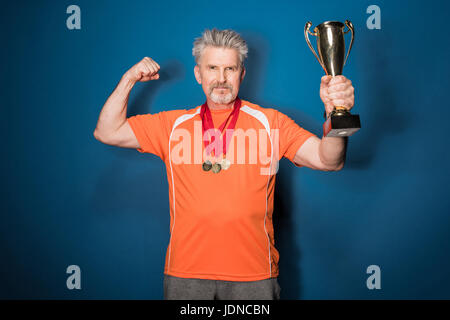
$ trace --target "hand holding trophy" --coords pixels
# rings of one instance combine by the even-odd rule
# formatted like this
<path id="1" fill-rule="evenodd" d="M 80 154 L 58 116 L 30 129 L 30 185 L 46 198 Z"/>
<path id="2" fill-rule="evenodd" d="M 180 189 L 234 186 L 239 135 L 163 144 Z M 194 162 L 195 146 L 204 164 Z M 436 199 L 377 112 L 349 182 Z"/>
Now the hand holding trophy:
<path id="1" fill-rule="evenodd" d="M 342 75 L 342 71 L 352 47 L 354 38 L 354 29 L 352 23 L 347 19 L 344 24 L 337 21 L 330 21 L 324 22 L 314 28 L 314 32 L 310 31 L 312 23 L 307 21 L 304 30 L 305 38 L 308 45 L 327 75 L 335 76 Z M 359 115 L 353 115 L 343 106 L 334 106 L 334 110 L 329 115 L 323 126 L 324 136 L 329 137 L 341 137 L 350 136 L 361 128 Z M 348 33 L 351 30 L 352 36 L 349 48 L 347 54 L 344 59 L 345 51 L 345 43 L 344 34 Z M 318 54 L 317 55 L 310 42 L 308 33 L 317 37 Z M 344 31 L 346 25 L 348 30 Z"/>

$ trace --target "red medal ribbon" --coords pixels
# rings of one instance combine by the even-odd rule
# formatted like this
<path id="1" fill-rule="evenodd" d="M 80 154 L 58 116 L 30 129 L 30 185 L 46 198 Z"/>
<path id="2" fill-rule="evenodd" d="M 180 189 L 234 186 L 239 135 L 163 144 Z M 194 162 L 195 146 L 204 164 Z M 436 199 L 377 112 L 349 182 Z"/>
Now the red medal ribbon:
<path id="1" fill-rule="evenodd" d="M 208 156 L 211 152 L 211 148 L 215 147 L 214 148 L 215 152 L 219 152 L 219 154 L 214 156 L 220 156 L 222 151 L 225 155 L 230 141 L 228 139 L 232 136 L 238 117 L 241 105 L 241 100 L 237 97 L 234 104 L 233 111 L 229 115 L 225 121 L 220 125 L 219 130 L 222 136 L 226 124 L 231 116 L 231 120 L 226 133 L 223 137 L 223 148 L 224 149 L 220 150 L 219 146 L 219 141 L 215 141 L 215 135 L 211 135 L 211 142 L 209 142 L 209 138 L 205 138 L 205 132 L 211 129 L 216 130 L 214 126 L 210 110 L 206 102 L 201 106 L 200 116 L 202 120 L 202 128 L 203 140 L 207 154 Z"/>

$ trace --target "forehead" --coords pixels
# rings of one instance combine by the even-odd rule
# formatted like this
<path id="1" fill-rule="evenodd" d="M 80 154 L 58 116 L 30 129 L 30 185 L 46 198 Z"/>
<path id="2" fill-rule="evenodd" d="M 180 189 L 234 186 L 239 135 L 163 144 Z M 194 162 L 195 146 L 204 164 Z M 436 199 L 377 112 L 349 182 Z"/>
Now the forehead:
<path id="1" fill-rule="evenodd" d="M 239 65 L 239 58 L 238 53 L 236 49 L 228 48 L 221 48 L 217 47 L 207 46 L 203 51 L 201 57 L 201 63 L 205 65 L 209 65 L 209 64 L 218 66 L 223 65 Z"/>

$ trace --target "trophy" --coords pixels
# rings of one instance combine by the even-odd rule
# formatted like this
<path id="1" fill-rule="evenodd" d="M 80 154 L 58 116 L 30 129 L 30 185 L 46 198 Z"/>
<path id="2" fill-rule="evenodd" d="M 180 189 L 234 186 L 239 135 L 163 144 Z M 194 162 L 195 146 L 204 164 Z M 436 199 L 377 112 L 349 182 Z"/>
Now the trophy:
<path id="1" fill-rule="evenodd" d="M 352 47 L 354 38 L 354 29 L 352 23 L 347 19 L 344 24 L 337 21 L 330 21 L 324 22 L 314 28 L 314 32 L 310 32 L 311 22 L 307 22 L 304 29 L 305 38 L 309 47 L 324 70 L 326 74 L 332 76 L 341 75 L 342 71 Z M 331 112 L 323 125 L 324 136 L 331 137 L 341 137 L 350 136 L 355 132 L 361 128 L 359 115 L 353 115 L 343 106 L 334 106 L 333 112 Z M 345 48 L 345 43 L 344 34 L 348 33 L 350 30 L 352 35 L 348 51 L 344 60 Z M 317 40 L 318 56 L 316 53 L 309 40 L 308 33 L 313 36 L 317 36 Z M 349 29 L 344 31 L 345 25 Z"/>

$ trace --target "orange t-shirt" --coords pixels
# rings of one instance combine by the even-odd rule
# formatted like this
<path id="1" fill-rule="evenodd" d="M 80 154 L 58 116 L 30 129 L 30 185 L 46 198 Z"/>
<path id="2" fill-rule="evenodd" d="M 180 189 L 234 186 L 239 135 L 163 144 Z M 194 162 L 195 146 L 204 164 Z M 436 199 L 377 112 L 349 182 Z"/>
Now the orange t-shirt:
<path id="1" fill-rule="evenodd" d="M 275 179 L 278 163 L 282 156 L 292 161 L 297 151 L 304 142 L 314 134 L 298 126 L 291 118 L 272 108 L 262 108 L 243 99 L 239 115 L 226 156 L 232 162 L 230 167 L 217 173 L 202 170 L 202 163 L 206 159 L 202 136 L 202 130 L 200 114 L 201 105 L 191 109 L 164 111 L 154 114 L 146 114 L 133 116 L 127 119 L 140 145 L 139 152 L 156 154 L 165 162 L 169 187 L 170 215 L 170 241 L 167 249 L 164 273 L 175 277 L 236 281 L 255 281 L 278 276 L 278 266 L 279 254 L 274 245 L 274 233 L 272 221 Z M 216 129 L 227 118 L 231 110 L 211 110 L 212 118 Z"/>

